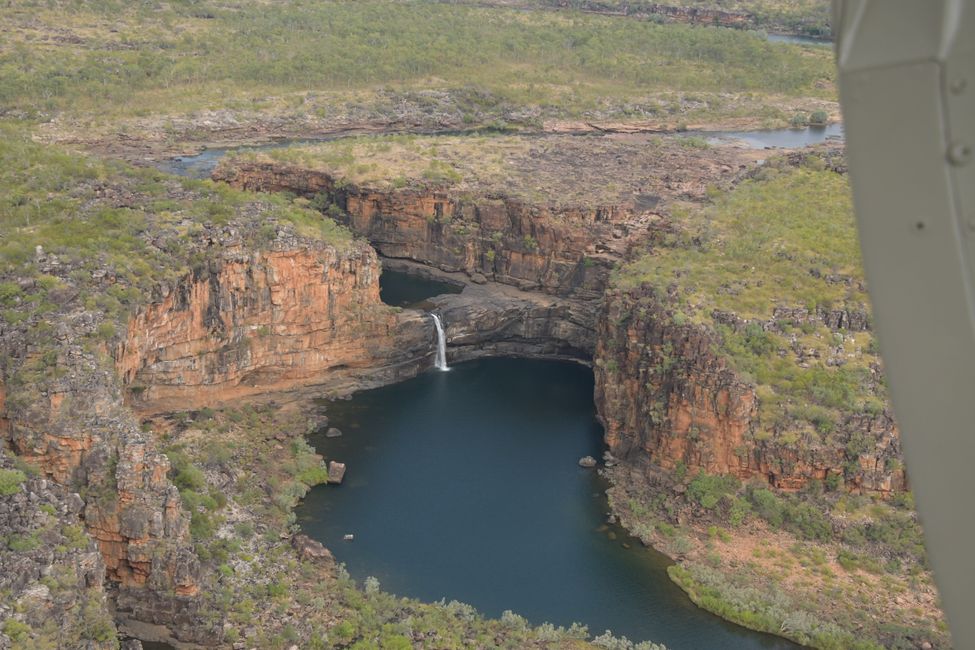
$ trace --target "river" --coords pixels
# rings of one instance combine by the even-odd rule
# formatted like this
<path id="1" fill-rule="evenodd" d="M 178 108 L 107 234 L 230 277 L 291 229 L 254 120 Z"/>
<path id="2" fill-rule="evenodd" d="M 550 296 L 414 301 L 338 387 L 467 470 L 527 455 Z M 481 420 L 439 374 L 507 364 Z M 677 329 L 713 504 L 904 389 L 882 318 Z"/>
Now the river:
<path id="1" fill-rule="evenodd" d="M 776 147 L 783 148 L 796 148 L 820 143 L 831 137 L 842 138 L 844 129 L 841 124 L 832 124 L 824 127 L 790 128 L 749 131 L 695 132 L 687 134 L 707 137 L 710 142 L 714 144 L 735 140 L 754 148 Z M 251 145 L 235 147 L 218 147 L 205 149 L 197 154 L 182 156 L 161 161 L 157 166 L 161 171 L 189 178 L 200 179 L 208 179 L 222 158 L 229 152 L 242 151 L 266 151 L 293 146 L 357 136 L 344 135 L 314 140 L 306 139 L 293 139 L 258 145 Z M 458 135 L 455 130 L 440 135 Z M 581 135 L 577 137 L 602 137 L 597 135 Z"/>

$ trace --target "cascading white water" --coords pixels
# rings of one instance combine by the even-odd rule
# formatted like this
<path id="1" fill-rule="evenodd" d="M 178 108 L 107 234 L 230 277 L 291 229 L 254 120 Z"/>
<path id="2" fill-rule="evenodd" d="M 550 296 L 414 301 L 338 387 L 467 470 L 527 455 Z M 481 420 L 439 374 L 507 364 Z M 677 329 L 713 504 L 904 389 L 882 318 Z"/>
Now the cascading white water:
<path id="1" fill-rule="evenodd" d="M 439 316 L 435 313 L 431 313 L 435 325 L 437 337 L 437 350 L 435 358 L 435 366 L 438 370 L 445 371 L 449 370 L 446 359 L 446 346 L 445 333 Z"/>

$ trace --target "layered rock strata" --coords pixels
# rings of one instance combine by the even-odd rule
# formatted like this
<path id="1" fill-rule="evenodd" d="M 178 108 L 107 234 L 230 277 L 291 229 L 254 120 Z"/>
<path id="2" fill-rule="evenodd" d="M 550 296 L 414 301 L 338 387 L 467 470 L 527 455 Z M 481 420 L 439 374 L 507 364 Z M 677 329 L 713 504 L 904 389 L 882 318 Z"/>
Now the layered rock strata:
<path id="1" fill-rule="evenodd" d="M 116 366 L 129 391 L 132 404 L 142 413 L 173 411 L 219 404 L 246 397 L 316 386 L 324 392 L 344 392 L 371 382 L 396 381 L 416 374 L 433 347 L 433 326 L 417 312 L 399 312 L 379 302 L 379 262 L 374 252 L 363 244 L 355 244 L 347 251 L 305 244 L 255 252 L 231 248 L 176 285 L 163 291 L 161 298 L 143 308 L 130 319 L 126 335 L 116 351 Z"/>
<path id="2" fill-rule="evenodd" d="M 97 572 L 118 592 L 140 603 L 141 615 L 152 620 L 162 609 L 192 610 L 192 604 L 200 588 L 200 567 L 189 536 L 189 517 L 180 500 L 179 492 L 167 477 L 170 467 L 168 459 L 158 450 L 151 435 L 143 432 L 131 411 L 123 403 L 123 390 L 114 371 L 93 355 L 67 343 L 58 350 L 58 374 L 37 379 L 38 383 L 13 389 L 7 398 L 8 440 L 11 448 L 21 459 L 38 470 L 57 489 L 77 493 L 62 500 L 65 508 L 76 501 L 81 537 L 92 540 L 101 557 Z M 72 341 L 71 329 L 77 323 L 61 322 L 60 341 Z"/>
<path id="3" fill-rule="evenodd" d="M 371 242 L 385 257 L 410 259 L 442 270 L 484 274 L 487 278 L 524 289 L 585 299 L 597 299 L 607 284 L 609 270 L 635 243 L 645 241 L 652 218 L 648 212 L 618 205 L 583 208 L 533 204 L 499 195 L 471 198 L 431 189 L 379 191 L 339 183 L 327 173 L 282 164 L 244 161 L 219 167 L 213 178 L 243 189 L 277 192 L 286 191 L 309 197 L 325 195 L 342 209 L 334 216 Z"/>
<path id="4" fill-rule="evenodd" d="M 674 470 L 680 466 L 693 473 L 730 474 L 746 480 L 756 476 L 783 490 L 792 491 L 805 487 L 810 481 L 839 477 L 850 491 L 884 495 L 906 489 L 906 477 L 900 459 L 899 433 L 888 411 L 874 415 L 845 414 L 833 442 L 808 440 L 782 442 L 775 431 L 763 431 L 758 418 L 758 398 L 754 385 L 740 376 L 717 351 L 717 341 L 707 329 L 691 323 L 678 325 L 649 289 L 631 292 L 611 291 L 598 325 L 594 368 L 596 380 L 596 404 L 611 452 L 618 458 Z M 857 325 L 862 319 L 826 314 L 824 319 Z M 856 437 L 865 441 L 858 449 L 841 443 Z"/>

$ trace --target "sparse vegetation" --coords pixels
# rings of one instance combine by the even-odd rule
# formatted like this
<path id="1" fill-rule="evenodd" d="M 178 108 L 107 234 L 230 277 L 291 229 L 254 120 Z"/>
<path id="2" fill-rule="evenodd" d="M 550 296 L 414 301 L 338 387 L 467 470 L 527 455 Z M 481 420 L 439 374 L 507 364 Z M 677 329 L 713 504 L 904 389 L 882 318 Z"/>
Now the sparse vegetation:
<path id="1" fill-rule="evenodd" d="M 662 22 L 667 18 L 666 14 L 653 13 L 658 5 L 665 7 L 685 7 L 691 9 L 716 10 L 722 12 L 740 13 L 747 17 L 745 27 L 760 27 L 775 31 L 791 32 L 816 37 L 827 37 L 831 34 L 829 6 L 828 0 L 670 0 L 666 3 L 657 3 L 646 0 L 521 0 L 522 5 L 530 7 L 580 9 L 594 11 L 625 11 L 627 15 L 642 17 L 647 16 Z M 498 4 L 510 4 L 505 0 L 492 0 Z M 475 0 L 443 0 L 453 2 L 462 2 Z"/>
<path id="2" fill-rule="evenodd" d="M 792 445 L 801 438 L 814 444 L 843 435 L 841 424 L 851 413 L 882 413 L 887 390 L 875 370 L 880 361 L 870 331 L 832 331 L 824 322 L 824 314 L 841 309 L 869 318 L 869 301 L 863 284 L 855 226 L 845 177 L 811 164 L 805 168 L 781 170 L 773 165 L 705 208 L 691 208 L 680 214 L 680 230 L 655 252 L 622 267 L 615 275 L 616 286 L 627 289 L 649 284 L 659 296 L 667 295 L 670 287 L 677 287 L 676 305 L 682 317 L 713 330 L 721 352 L 745 380 L 755 383 L 761 407 L 759 435 Z M 805 310 L 806 320 L 775 319 L 775 308 Z M 742 328 L 715 321 L 714 313 L 731 313 L 746 321 Z M 866 449 L 849 449 L 852 462 Z"/>
<path id="3" fill-rule="evenodd" d="M 710 335 L 713 350 L 758 397 L 758 415 L 737 454 L 763 448 L 770 463 L 770 477 L 756 476 L 743 487 L 733 478 L 690 472 L 680 463 L 662 484 L 640 491 L 620 483 L 616 506 L 631 530 L 651 533 L 641 537 L 681 560 L 670 574 L 701 606 L 747 626 L 776 633 L 819 648 L 913 647 L 920 638 L 936 644 L 946 640 L 931 576 L 927 570 L 921 529 L 908 496 L 889 501 L 845 494 L 844 488 L 863 484 L 863 460 L 882 447 L 858 422 L 885 422 L 886 391 L 874 342 L 846 179 L 830 169 L 829 159 L 807 156 L 787 164 L 774 158 L 728 193 L 713 191 L 708 205 L 687 207 L 673 216 L 676 227 L 652 252 L 620 268 L 613 277 L 616 287 L 631 294 L 634 311 L 650 299 L 663 306 L 660 315 L 675 314 L 670 327 L 697 327 Z M 804 477 L 802 490 L 783 480 L 785 490 L 775 489 L 777 474 L 789 475 L 789 463 L 804 462 L 804 454 L 834 453 L 844 460 L 819 481 Z M 662 348 L 654 353 L 655 372 L 663 377 L 673 368 L 671 355 Z M 707 530 L 726 525 L 736 543 L 727 545 Z M 881 624 L 891 607 L 900 611 L 898 626 Z M 909 592 L 914 606 L 909 614 L 895 599 Z M 899 472 L 901 463 L 892 455 L 882 471 Z M 698 434 L 693 426 L 684 434 L 692 450 Z M 870 614 L 862 613 L 863 602 L 876 600 Z M 696 538 L 704 548 L 676 542 Z M 653 421 L 669 427 L 661 412 Z"/>
<path id="4" fill-rule="evenodd" d="M 15 494 L 20 491 L 22 484 L 26 481 L 26 477 L 24 473 L 18 470 L 12 469 L 0 469 L 0 496 L 9 496 Z"/>
<path id="5" fill-rule="evenodd" d="M 129 313 L 159 281 L 172 282 L 205 261 L 193 243 L 205 227 L 221 227 L 235 222 L 256 246 L 262 226 L 284 224 L 303 236 L 324 240 L 338 247 L 346 247 L 352 240 L 349 232 L 315 211 L 297 206 L 280 196 L 258 196 L 207 183 L 176 180 L 154 171 L 135 170 L 124 165 L 67 153 L 33 143 L 13 126 L 0 126 L 0 215 L 0 274 L 6 278 L 35 278 L 28 284 L 4 280 L 0 292 L 4 320 L 17 322 L 40 317 L 60 309 L 67 299 L 76 300 L 108 317 L 96 325 L 92 337 L 109 341 L 116 333 L 115 319 Z M 42 274 L 37 268 L 39 253 L 56 255 L 63 278 Z M 109 269 L 118 281 L 103 288 L 98 280 Z"/>
<path id="6" fill-rule="evenodd" d="M 436 125 L 446 114 L 456 126 L 537 126 L 544 117 L 601 116 L 626 119 L 658 119 L 665 122 L 742 117 L 783 123 L 788 119 L 782 97 L 806 97 L 835 101 L 830 53 L 824 48 L 801 49 L 767 42 L 763 34 L 739 30 L 670 25 L 574 12 L 525 11 L 422 1 L 300 2 L 269 6 L 256 2 L 203 2 L 150 5 L 102 0 L 54 4 L 38 0 L 17 0 L 5 8 L 3 23 L 9 37 L 0 49 L 0 103 L 16 115 L 44 121 L 61 112 L 77 121 L 53 127 L 112 136 L 120 129 L 139 137 L 147 125 L 193 139 L 192 111 L 224 109 L 244 121 L 257 121 L 261 115 L 287 115 L 296 122 L 361 121 L 408 117 Z M 153 121 L 152 117 L 181 115 L 171 124 Z"/>
<path id="7" fill-rule="evenodd" d="M 259 152 L 239 152 L 220 164 L 229 170 L 246 163 L 274 163 L 326 173 L 339 184 L 338 193 L 349 186 L 389 192 L 422 188 L 448 192 L 459 201 L 484 203 L 502 196 L 543 204 L 582 206 L 627 204 L 640 195 L 651 194 L 669 197 L 674 192 L 665 179 L 677 167 L 702 168 L 715 159 L 727 160 L 733 166 L 741 156 L 741 151 L 711 148 L 702 137 L 634 136 L 625 141 L 598 137 L 556 136 L 540 137 L 523 134 L 482 134 L 425 136 L 407 135 L 364 136 L 312 144 L 300 144 Z M 329 194 L 322 193 L 312 198 L 310 205 L 326 212 L 336 205 Z M 660 160 L 674 161 L 665 166 Z"/>

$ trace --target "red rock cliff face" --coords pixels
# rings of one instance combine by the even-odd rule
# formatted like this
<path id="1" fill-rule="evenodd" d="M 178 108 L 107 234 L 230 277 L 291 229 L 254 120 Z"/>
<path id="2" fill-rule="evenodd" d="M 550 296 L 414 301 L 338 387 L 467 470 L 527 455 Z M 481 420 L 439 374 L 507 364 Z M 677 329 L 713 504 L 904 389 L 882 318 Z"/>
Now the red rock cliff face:
<path id="1" fill-rule="evenodd" d="M 351 243 L 341 249 L 319 242 L 280 234 L 268 250 L 246 251 L 233 239 L 212 243 L 206 264 L 170 287 L 161 287 L 156 298 L 132 316 L 119 344 L 109 354 L 89 352 L 77 343 L 77 331 L 91 331 L 90 314 L 66 315 L 54 325 L 55 357 L 32 355 L 30 347 L 14 350 L 23 368 L 15 385 L 0 383 L 0 405 L 4 406 L 1 427 L 13 450 L 51 479 L 81 494 L 81 520 L 103 559 L 105 579 L 112 585 L 118 611 L 129 619 L 168 626 L 183 641 L 210 643 L 212 630 L 201 628 L 195 613 L 203 577 L 189 534 L 189 518 L 177 489 L 167 477 L 171 463 L 156 447 L 152 434 L 142 431 L 130 405 L 145 413 L 188 410 L 257 394 L 314 386 L 339 391 L 406 378 L 431 362 L 436 340 L 432 320 L 417 312 L 400 312 L 379 303 L 379 262 L 373 250 L 363 243 Z"/>
<path id="2" fill-rule="evenodd" d="M 650 293 L 612 291 L 607 295 L 606 308 L 598 325 L 595 361 L 596 405 L 610 449 L 617 457 L 673 470 L 682 462 L 691 473 L 731 474 L 743 479 L 759 477 L 784 490 L 801 490 L 810 480 L 841 476 L 849 490 L 885 494 L 906 488 L 906 478 L 897 460 L 900 456 L 898 431 L 889 416 L 849 415 L 840 429 L 848 436 L 858 434 L 871 441 L 866 450 L 852 458 L 844 445 L 803 441 L 787 445 L 773 439 L 758 439 L 758 400 L 753 386 L 740 378 L 715 351 L 713 336 L 700 325 L 677 325 Z"/>
<path id="3" fill-rule="evenodd" d="M 647 218 L 624 206 L 569 207 L 565 208 L 529 204 L 506 197 L 463 198 L 444 192 L 406 189 L 378 191 L 350 186 L 339 188 L 328 174 L 280 164 L 253 162 L 237 162 L 219 168 L 214 177 L 239 188 L 263 191 L 289 191 L 308 196 L 324 192 L 332 196 L 347 213 L 347 223 L 355 233 L 366 236 L 383 256 L 409 259 L 449 271 L 465 271 L 526 289 L 596 299 L 605 287 L 609 268 L 622 256 L 633 241 L 644 238 L 648 227 Z"/>
<path id="4" fill-rule="evenodd" d="M 396 373 L 415 374 L 434 341 L 433 325 L 416 312 L 399 314 L 379 302 L 379 264 L 374 252 L 365 244 L 354 244 L 346 251 L 309 243 L 268 251 L 246 252 L 233 248 L 169 290 L 130 319 L 126 336 L 116 352 L 117 370 L 130 390 L 132 404 L 142 413 L 181 410 L 222 403 L 243 397 L 313 385 L 341 388 L 355 385 L 356 377 L 368 374 Z"/>
<path id="5" fill-rule="evenodd" d="M 182 507 L 178 491 L 168 480 L 169 460 L 157 450 L 151 435 L 143 432 L 122 399 L 122 389 L 115 372 L 93 356 L 69 345 L 59 349 L 59 375 L 45 377 L 11 394 L 7 404 L 9 442 L 14 451 L 60 485 L 81 492 L 81 519 L 104 560 L 104 576 L 122 591 L 136 590 L 155 602 L 190 599 L 198 593 L 199 568 L 188 533 L 189 516 Z M 72 331 L 72 323 L 61 323 L 65 332 Z"/>

